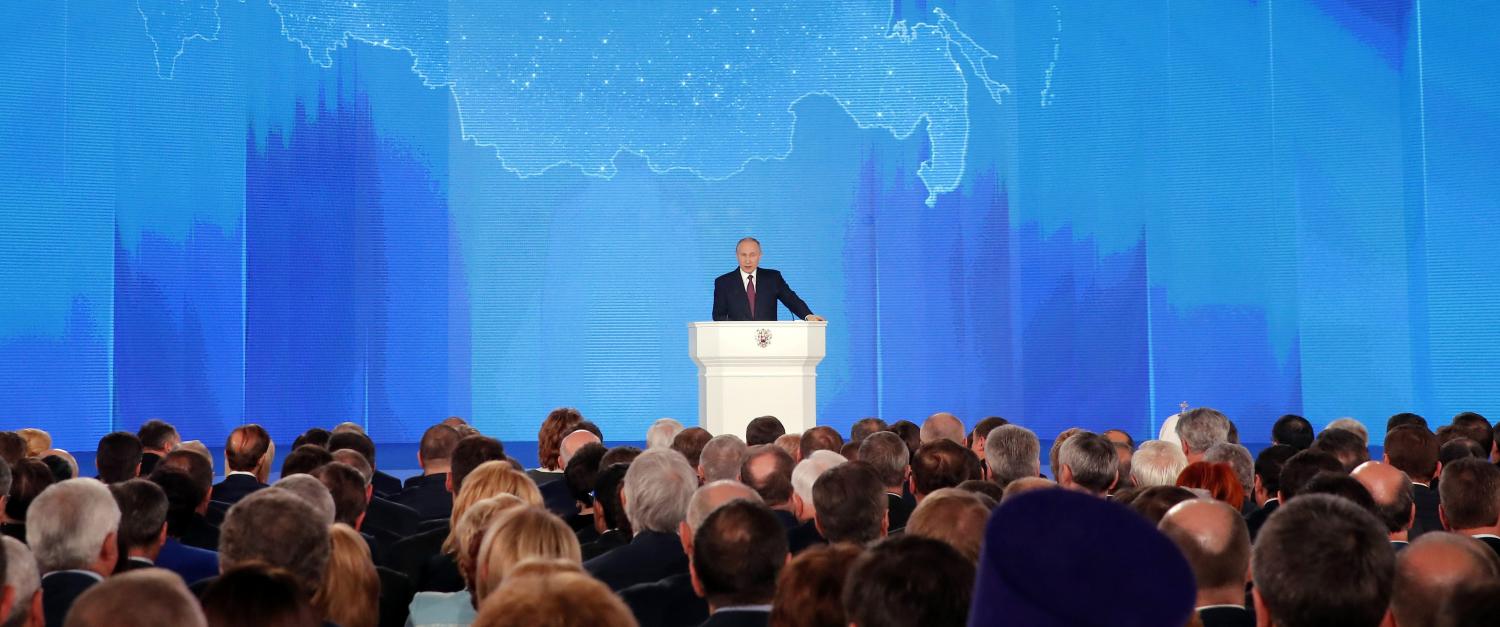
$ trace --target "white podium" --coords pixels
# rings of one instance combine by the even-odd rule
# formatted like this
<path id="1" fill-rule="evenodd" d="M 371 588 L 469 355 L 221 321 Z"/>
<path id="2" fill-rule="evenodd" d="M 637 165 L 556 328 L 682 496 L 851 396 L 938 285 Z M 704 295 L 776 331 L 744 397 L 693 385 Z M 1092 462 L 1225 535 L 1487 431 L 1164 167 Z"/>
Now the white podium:
<path id="1" fill-rule="evenodd" d="M 689 353 L 699 368 L 699 425 L 716 435 L 733 434 L 743 438 L 746 426 L 754 418 L 765 415 L 777 416 L 789 433 L 798 433 L 816 425 L 816 366 L 825 356 L 826 322 L 786 321 L 762 322 L 689 322 Z"/>

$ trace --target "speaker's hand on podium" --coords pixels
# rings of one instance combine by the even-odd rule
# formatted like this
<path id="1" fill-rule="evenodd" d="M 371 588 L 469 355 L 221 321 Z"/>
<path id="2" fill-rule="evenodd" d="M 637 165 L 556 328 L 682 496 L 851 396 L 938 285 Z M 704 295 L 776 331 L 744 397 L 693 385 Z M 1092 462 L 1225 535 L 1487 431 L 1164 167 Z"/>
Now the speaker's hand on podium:
<path id="1" fill-rule="evenodd" d="M 826 321 L 826 318 L 815 314 L 810 314 L 804 319 L 807 321 Z"/>

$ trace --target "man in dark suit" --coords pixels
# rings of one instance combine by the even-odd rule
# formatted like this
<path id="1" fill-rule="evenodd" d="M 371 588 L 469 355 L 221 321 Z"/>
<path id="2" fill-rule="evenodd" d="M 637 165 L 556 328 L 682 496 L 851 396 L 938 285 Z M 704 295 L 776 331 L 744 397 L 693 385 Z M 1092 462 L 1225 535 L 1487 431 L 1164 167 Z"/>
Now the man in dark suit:
<path id="1" fill-rule="evenodd" d="M 585 570 L 615 591 L 637 584 L 657 581 L 687 571 L 688 565 L 676 532 L 686 515 L 686 505 L 697 488 L 697 474 L 680 454 L 670 449 L 652 449 L 644 452 L 630 464 L 625 476 L 622 496 L 627 516 L 635 533 L 630 543 L 583 563 Z"/>
<path id="2" fill-rule="evenodd" d="M 1472 539 L 1449 533 L 1432 533 L 1412 543 L 1409 548 L 1397 554 L 1392 595 L 1390 605 L 1390 624 L 1405 626 L 1412 625 L 1433 625 L 1456 590 L 1466 583 L 1493 579 L 1498 574 L 1495 560 L 1488 549 Z"/>
<path id="3" fill-rule="evenodd" d="M 114 571 L 120 557 L 116 536 L 120 518 L 120 510 L 106 485 L 92 479 L 80 478 L 56 483 L 41 493 L 32 503 L 28 512 L 27 541 L 38 559 L 38 568 L 42 573 L 43 611 L 46 627 L 60 627 L 75 599 Z"/>
<path id="4" fill-rule="evenodd" d="M 446 487 L 447 477 L 451 469 L 453 453 L 460 439 L 458 431 L 442 423 L 428 428 L 422 436 L 417 458 L 423 469 L 423 477 L 410 483 L 394 500 L 417 511 L 423 520 L 446 519 L 452 515 L 453 495 Z"/>
<path id="5" fill-rule="evenodd" d="M 212 551 L 217 551 L 219 535 L 217 527 L 208 522 L 205 514 L 210 506 L 213 475 L 209 460 L 199 453 L 189 450 L 177 450 L 165 456 L 149 479 L 163 489 L 168 502 L 167 522 L 169 539 L 174 539 L 187 546 Z"/>
<path id="6" fill-rule="evenodd" d="M 1253 603 L 1259 624 L 1290 625 L 1381 625 L 1390 605 L 1395 556 L 1383 526 L 1374 515 L 1348 499 L 1330 494 L 1297 494 L 1289 498 L 1267 522 L 1252 548 Z M 1292 484 L 1283 478 L 1282 490 L 1285 494 Z"/>
<path id="7" fill-rule="evenodd" d="M 1159 524 L 1159 529 L 1181 550 L 1188 561 L 1197 584 L 1196 610 L 1205 627 L 1254 627 L 1254 617 L 1245 606 L 1245 593 L 1250 557 L 1251 544 L 1245 520 L 1238 511 L 1219 501 L 1200 499 L 1184 502 L 1168 511 Z"/>
<path id="8" fill-rule="evenodd" d="M 1416 515 L 1409 532 L 1409 541 L 1413 541 L 1427 532 L 1444 530 L 1438 515 L 1439 491 L 1431 486 L 1441 469 L 1437 436 L 1419 424 L 1402 424 L 1391 429 L 1385 436 L 1383 461 L 1408 475 L 1412 484 L 1412 497 L 1416 507 Z"/>
<path id="9" fill-rule="evenodd" d="M 709 607 L 695 590 L 691 576 L 685 572 L 655 582 L 640 584 L 621 590 L 620 595 L 632 611 L 641 627 L 692 627 L 702 623 L 709 618 Z M 726 480 L 711 483 L 696 490 L 688 505 L 686 518 L 679 527 L 678 536 L 685 556 L 692 559 L 695 533 L 703 526 L 707 517 L 720 507 L 735 500 L 760 501 L 760 497 L 751 489 L 742 483 Z"/>
<path id="10" fill-rule="evenodd" d="M 1376 515 L 1385 526 L 1394 549 L 1398 551 L 1404 550 L 1409 544 L 1409 531 L 1415 516 L 1415 508 L 1412 494 L 1414 487 L 1407 474 L 1388 464 L 1372 461 L 1361 464 L 1350 474 L 1365 488 L 1373 500 Z"/>
<path id="11" fill-rule="evenodd" d="M 815 315 L 787 284 L 777 270 L 758 268 L 762 250 L 757 239 L 746 237 L 737 242 L 736 251 L 739 265 L 735 270 L 720 276 L 715 281 L 712 319 L 716 321 L 774 321 L 778 319 L 776 303 L 781 301 L 799 320 L 822 321 L 823 317 Z"/>
<path id="12" fill-rule="evenodd" d="M 1260 528 L 1280 504 L 1278 496 L 1280 489 L 1280 475 L 1285 462 L 1297 452 L 1295 448 L 1281 443 L 1263 449 L 1256 458 L 1253 473 L 1252 499 L 1259 506 L 1246 516 L 1247 525 L 1252 541 L 1256 536 Z"/>
<path id="13" fill-rule="evenodd" d="M 905 443 L 895 433 L 883 431 L 871 434 L 861 442 L 858 455 L 859 460 L 867 463 L 875 470 L 884 486 L 888 503 L 889 529 L 893 532 L 904 528 L 914 509 L 914 504 L 905 499 L 902 488 L 906 478 L 910 459 Z"/>
<path id="14" fill-rule="evenodd" d="M 140 478 L 112 484 L 108 487 L 122 515 L 117 536 L 121 554 L 115 572 L 119 573 L 137 569 L 153 567 L 167 537 L 167 524 L 168 502 L 165 492 L 155 483 Z"/>
<path id="15" fill-rule="evenodd" d="M 330 437 L 328 445 L 330 451 L 336 453 L 340 450 L 348 449 L 360 453 L 371 467 L 373 475 L 371 481 L 375 494 L 387 500 L 392 499 L 403 490 L 402 482 L 393 476 L 380 471 L 376 461 L 376 448 L 373 442 L 365 433 L 348 427 L 341 431 L 337 430 Z"/>
<path id="16" fill-rule="evenodd" d="M 1500 469 L 1486 460 L 1477 458 L 1464 458 L 1450 463 L 1443 469 L 1439 486 L 1441 501 L 1439 508 L 1440 516 L 1448 531 L 1471 537 L 1482 542 L 1500 555 Z"/>
<path id="17" fill-rule="evenodd" d="M 717 627 L 761 627 L 767 625 L 779 573 L 787 562 L 789 553 L 782 525 L 764 505 L 741 499 L 732 501 L 714 510 L 693 535 L 691 567 L 693 586 L 707 602 L 710 615 L 704 626 Z"/>
<path id="18" fill-rule="evenodd" d="M 740 472 L 739 480 L 756 491 L 759 497 L 773 512 L 786 529 L 792 529 L 799 524 L 792 502 L 793 492 L 791 478 L 795 463 L 790 454 L 773 444 L 764 444 L 750 447 Z"/>
<path id="19" fill-rule="evenodd" d="M 268 487 L 266 482 L 274 453 L 273 443 L 268 432 L 256 423 L 235 428 L 226 440 L 225 457 L 227 473 L 225 479 L 213 487 L 211 499 L 220 505 L 220 510 L 225 510 L 249 494 Z"/>
<path id="20" fill-rule="evenodd" d="M 174 426 L 159 419 L 149 419 L 138 429 L 137 436 L 141 443 L 143 451 L 140 467 L 139 475 L 143 477 L 148 476 L 155 468 L 157 463 L 176 447 L 182 441 Z"/>
<path id="21" fill-rule="evenodd" d="M 333 454 L 335 460 L 351 467 L 359 473 L 365 480 L 363 493 L 366 501 L 360 532 L 374 537 L 384 548 L 389 548 L 401 540 L 417 533 L 421 517 L 415 510 L 388 500 L 379 496 L 373 484 L 374 470 L 362 454 L 352 449 L 340 449 Z"/>

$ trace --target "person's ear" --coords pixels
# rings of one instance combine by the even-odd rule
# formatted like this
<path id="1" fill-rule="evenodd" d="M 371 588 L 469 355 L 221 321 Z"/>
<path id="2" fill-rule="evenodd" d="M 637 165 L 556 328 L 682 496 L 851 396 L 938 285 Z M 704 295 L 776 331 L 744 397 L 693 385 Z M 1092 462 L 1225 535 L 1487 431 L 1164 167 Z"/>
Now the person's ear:
<path id="1" fill-rule="evenodd" d="M 168 525 L 164 522 L 161 527 L 156 540 L 156 544 L 159 546 L 165 543 L 168 537 Z"/>
<path id="2" fill-rule="evenodd" d="M 117 565 L 120 558 L 117 533 L 112 531 L 107 536 L 103 544 L 100 548 L 98 555 L 99 562 L 107 566 L 108 569 L 112 571 L 115 565 Z"/>
<path id="3" fill-rule="evenodd" d="M 1441 476 L 1443 469 L 1443 464 L 1440 460 L 1436 465 L 1433 476 L 1428 478 L 1429 482 L 1433 479 L 1439 478 Z"/>
<path id="4" fill-rule="evenodd" d="M 1408 531 L 1414 524 L 1416 513 L 1416 506 L 1414 502 L 1410 508 L 1409 516 L 1408 516 L 1405 527 Z"/>
<path id="5" fill-rule="evenodd" d="M 1274 623 L 1257 585 L 1253 590 L 1252 594 L 1254 606 L 1256 623 L 1257 627 L 1274 627 Z"/>
<path id="6" fill-rule="evenodd" d="M 453 484 L 453 473 L 451 472 L 445 473 L 444 482 L 444 486 L 446 491 L 450 493 L 454 493 Z"/>
<path id="7" fill-rule="evenodd" d="M 680 521 L 678 527 L 678 535 L 680 543 L 685 554 L 689 556 L 693 555 L 693 540 L 692 531 L 686 521 Z"/>
<path id="8" fill-rule="evenodd" d="M 42 592 L 39 588 L 33 594 L 30 600 L 30 611 L 31 627 L 42 627 L 45 625 L 44 618 L 44 609 L 42 596 Z"/>
<path id="9" fill-rule="evenodd" d="M 889 533 L 889 524 L 890 520 L 889 515 L 889 510 L 883 513 L 880 528 L 880 537 L 886 537 Z"/>
<path id="10" fill-rule="evenodd" d="M 1287 502 L 1283 495 L 1283 491 L 1279 490 L 1276 493 L 1276 497 L 1279 503 L 1284 504 Z"/>
<path id="11" fill-rule="evenodd" d="M 373 498 L 373 484 L 367 484 L 365 488 L 365 500 L 367 504 L 371 502 Z"/>
<path id="12" fill-rule="evenodd" d="M 15 603 L 15 590 L 14 586 L 8 585 L 4 585 L 0 587 L 0 616 L 9 616 Z"/>
<path id="13" fill-rule="evenodd" d="M 692 586 L 695 594 L 701 598 L 706 598 L 706 594 L 701 580 L 696 570 L 696 566 L 690 556 L 689 561 L 689 567 Z"/>
<path id="14" fill-rule="evenodd" d="M 140 478 L 141 463 L 138 462 L 135 467 L 132 478 Z"/>
<path id="15" fill-rule="evenodd" d="M 1190 451 L 1188 446 L 1185 441 L 1180 441 L 1179 443 L 1184 456 L 1188 455 Z"/>
<path id="16" fill-rule="evenodd" d="M 1445 506 L 1439 502 L 1438 511 L 1438 516 L 1443 529 L 1447 531 L 1453 531 L 1453 530 L 1446 516 Z"/>
<path id="17" fill-rule="evenodd" d="M 1057 481 L 1060 486 L 1067 487 L 1073 484 L 1073 471 L 1070 466 L 1066 464 L 1062 464 L 1059 468 Z"/>
<path id="18" fill-rule="evenodd" d="M 814 525 L 816 530 L 820 536 L 825 538 L 827 537 L 825 533 L 819 516 L 815 514 L 813 518 Z"/>

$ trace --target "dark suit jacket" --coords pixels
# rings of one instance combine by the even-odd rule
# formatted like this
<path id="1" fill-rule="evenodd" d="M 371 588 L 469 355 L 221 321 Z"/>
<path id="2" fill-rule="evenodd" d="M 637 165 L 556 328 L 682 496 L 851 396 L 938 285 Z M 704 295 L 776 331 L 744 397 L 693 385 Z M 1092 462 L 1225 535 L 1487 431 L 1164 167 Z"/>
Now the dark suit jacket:
<path id="1" fill-rule="evenodd" d="M 787 510 L 772 510 L 778 521 L 782 524 L 783 528 L 789 530 L 797 527 L 801 524 L 795 515 Z"/>
<path id="2" fill-rule="evenodd" d="M 68 611 L 78 596 L 102 580 L 88 574 L 75 571 L 60 571 L 47 574 L 41 578 L 41 589 L 43 593 L 43 611 L 46 627 L 61 627 Z"/>
<path id="3" fill-rule="evenodd" d="M 221 482 L 213 486 L 211 497 L 213 501 L 227 506 L 231 506 L 248 495 L 258 490 L 269 487 L 250 475 L 229 475 Z"/>
<path id="4" fill-rule="evenodd" d="M 1233 607 L 1212 607 L 1198 611 L 1199 616 L 1203 623 L 1204 627 L 1254 627 L 1256 622 L 1253 614 L 1245 608 Z"/>
<path id="5" fill-rule="evenodd" d="M 779 300 L 800 321 L 813 313 L 810 309 L 786 283 L 778 271 L 761 267 L 754 273 L 756 289 L 756 306 L 752 316 L 745 286 L 737 266 L 733 271 L 720 276 L 715 281 L 712 319 L 716 321 L 774 321 L 778 319 L 778 309 L 776 304 Z"/>
<path id="6" fill-rule="evenodd" d="M 1485 536 L 1475 536 L 1474 538 L 1482 542 L 1497 554 L 1497 556 L 1500 556 L 1500 538 L 1493 536 L 1487 535 Z"/>
<path id="7" fill-rule="evenodd" d="M 419 481 L 415 481 L 393 500 L 416 511 L 422 520 L 447 519 L 452 515 L 453 496 L 445 487 L 447 472 L 423 476 Z"/>
<path id="8" fill-rule="evenodd" d="M 163 457 L 155 453 L 145 452 L 142 456 L 138 473 L 140 478 L 144 478 L 148 477 Z"/>
<path id="9" fill-rule="evenodd" d="M 678 537 L 674 534 L 652 531 L 641 531 L 629 543 L 584 563 L 585 570 L 617 592 L 633 585 L 657 581 L 688 571 L 688 561 Z"/>
<path id="10" fill-rule="evenodd" d="M 1416 513 L 1413 525 L 1409 531 L 1409 541 L 1415 541 L 1423 534 L 1435 531 L 1443 531 L 1443 527 L 1438 515 L 1439 495 L 1435 487 L 1430 487 L 1417 484 L 1413 484 L 1412 489 L 1413 498 L 1416 508 Z"/>
<path id="11" fill-rule="evenodd" d="M 1260 529 L 1269 517 L 1279 506 L 1279 499 L 1269 499 L 1261 507 L 1250 514 L 1246 519 L 1248 530 L 1252 539 L 1256 538 Z"/>
<path id="12" fill-rule="evenodd" d="M 179 528 L 171 531 L 179 532 L 177 536 L 181 543 L 190 547 L 194 547 L 208 551 L 217 552 L 219 537 L 219 529 L 210 523 L 205 516 L 194 514 L 191 518 L 182 523 Z"/>
<path id="13" fill-rule="evenodd" d="M 555 480 L 539 486 L 539 490 L 543 498 L 545 508 L 567 521 L 568 517 L 579 513 L 578 504 L 565 480 Z"/>
<path id="14" fill-rule="evenodd" d="M 620 529 L 610 529 L 599 535 L 597 539 L 581 547 L 582 553 L 582 559 L 586 562 L 594 558 L 601 556 L 630 542 L 629 536 Z"/>
<path id="15" fill-rule="evenodd" d="M 420 584 L 425 580 L 429 560 L 434 556 L 441 554 L 441 548 L 450 531 L 445 526 L 415 535 L 398 542 L 389 549 L 387 563 L 390 568 L 406 575 L 411 583 L 420 590 Z"/>
<path id="16" fill-rule="evenodd" d="M 0 534 L 14 538 L 23 543 L 26 543 L 26 527 L 25 523 L 5 523 L 0 525 Z"/>
<path id="17" fill-rule="evenodd" d="M 697 595 L 693 588 L 690 574 L 683 573 L 654 582 L 635 585 L 621 591 L 620 596 L 630 608 L 641 627 L 692 627 L 702 624 L 709 616 L 707 602 Z"/>
<path id="18" fill-rule="evenodd" d="M 389 568 L 376 567 L 380 582 L 379 611 L 379 627 L 404 627 L 408 617 L 410 605 L 415 593 L 413 586 L 405 575 Z"/>
<path id="19" fill-rule="evenodd" d="M 540 487 L 549 483 L 563 479 L 564 474 L 560 472 L 550 472 L 537 469 L 531 469 L 526 472 L 527 476 L 529 477 Z"/>
<path id="20" fill-rule="evenodd" d="M 400 540 L 417 533 L 421 518 L 419 513 L 411 508 L 375 495 L 368 503 L 361 530 L 374 536 L 383 542 L 386 547 L 390 547 Z"/>
<path id="21" fill-rule="evenodd" d="M 809 520 L 788 531 L 788 542 L 790 553 L 796 554 L 814 546 L 827 544 L 827 540 L 819 533 L 813 520 Z"/>
<path id="22" fill-rule="evenodd" d="M 393 476 L 377 470 L 370 481 L 375 493 L 380 496 L 388 498 L 400 493 L 403 489 L 403 485 L 401 481 Z"/>
<path id="23" fill-rule="evenodd" d="M 218 575 L 218 553 L 186 545 L 170 537 L 164 544 L 155 562 L 156 566 L 176 573 L 186 582 L 193 582 Z"/>
<path id="24" fill-rule="evenodd" d="M 702 627 L 767 627 L 770 612 L 754 610 L 731 610 L 717 612 L 710 616 L 707 621 L 702 623 Z"/>
<path id="25" fill-rule="evenodd" d="M 119 574 L 135 570 L 157 567 L 154 563 L 145 558 L 135 557 L 130 557 L 117 562 L 115 574 Z"/>
<path id="26" fill-rule="evenodd" d="M 901 495 L 887 493 L 888 507 L 889 531 L 903 530 L 914 510 L 914 506 Z"/>

